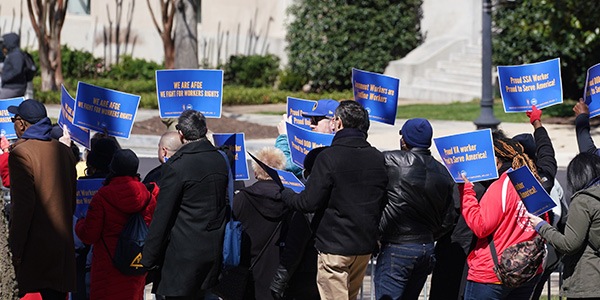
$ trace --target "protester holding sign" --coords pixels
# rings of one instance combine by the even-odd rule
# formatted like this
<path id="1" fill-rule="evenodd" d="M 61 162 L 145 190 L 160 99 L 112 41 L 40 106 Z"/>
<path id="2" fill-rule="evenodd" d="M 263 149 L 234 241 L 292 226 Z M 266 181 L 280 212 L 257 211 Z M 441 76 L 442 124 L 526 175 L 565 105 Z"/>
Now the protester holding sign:
<path id="1" fill-rule="evenodd" d="M 208 290 L 216 285 L 222 265 L 223 238 L 225 230 L 227 203 L 228 166 L 224 158 L 207 138 L 206 118 L 201 112 L 194 110 L 186 110 L 179 116 L 176 128 L 183 143 L 182 147 L 162 166 L 161 187 L 156 209 L 143 250 L 142 265 L 152 269 L 160 269 L 161 277 L 160 282 L 153 282 L 157 285 L 156 294 L 168 297 L 180 297 L 186 299 L 201 299 Z"/>
<path id="2" fill-rule="evenodd" d="M 389 180 L 388 189 L 388 203 L 385 208 L 379 225 L 381 247 L 375 272 L 375 291 L 377 299 L 417 299 L 428 276 L 435 266 L 434 242 L 445 233 L 452 230 L 458 214 L 459 206 L 458 199 L 453 198 L 455 183 L 443 165 L 434 159 L 429 149 L 432 142 L 433 130 L 428 120 L 420 118 L 407 120 L 401 129 L 400 150 L 383 152 Z M 401 272 L 405 269 L 413 270 L 409 273 Z M 411 257 L 404 260 L 400 257 Z"/>
<path id="3" fill-rule="evenodd" d="M 321 99 L 314 104 L 312 111 L 303 113 L 302 116 L 306 118 L 310 118 L 310 129 L 315 132 L 331 134 L 333 129 L 331 126 L 330 121 L 333 117 L 334 112 L 340 102 L 330 99 Z M 275 147 L 281 150 L 286 157 L 286 170 L 294 173 L 298 178 L 302 178 L 302 169 L 293 163 L 286 129 L 288 121 L 287 117 L 284 114 L 284 118 L 280 122 L 277 127 L 279 134 L 275 142 Z"/>
<path id="4" fill-rule="evenodd" d="M 79 219 L 76 226 L 76 232 L 81 241 L 94 247 L 91 270 L 90 299 L 139 299 L 143 297 L 145 282 L 145 274 L 136 276 L 123 274 L 112 264 L 120 234 L 131 215 L 138 213 L 142 215 L 146 224 L 150 224 L 156 203 L 158 188 L 152 185 L 152 194 L 140 180 L 138 172 L 139 160 L 133 151 L 129 149 L 121 149 L 116 151 L 109 165 L 110 172 L 106 179 L 103 187 L 94 194 L 85 218 Z M 134 263 L 141 265 L 139 261 Z"/>
<path id="5" fill-rule="evenodd" d="M 558 250 L 566 255 L 563 259 L 563 278 L 564 282 L 561 287 L 561 296 L 565 296 L 569 299 L 584 299 L 591 298 L 598 299 L 600 295 L 597 285 L 600 280 L 600 272 L 598 268 L 600 264 L 600 204 L 600 156 L 584 152 L 577 155 L 569 164 L 567 168 L 567 177 L 568 187 L 574 195 L 571 199 L 567 221 L 564 234 L 540 218 L 531 214 L 527 214 L 536 231 Z"/>
<path id="6" fill-rule="evenodd" d="M 557 226 L 561 216 L 567 215 L 567 205 L 561 205 L 564 201 L 564 194 L 560 185 L 556 177 L 558 167 L 552 142 L 546 129 L 541 122 L 542 112 L 534 105 L 531 110 L 526 113 L 534 129 L 533 135 L 529 133 L 520 134 L 513 137 L 516 140 L 523 146 L 524 151 L 535 164 L 541 184 L 546 191 L 550 194 L 556 205 L 553 209 L 548 212 L 548 218 L 554 226 Z M 542 293 L 545 283 L 555 269 L 559 266 L 561 256 L 550 244 L 546 244 L 548 252 L 544 264 L 544 271 L 540 279 L 535 288 L 532 299 L 538 299 Z"/>
<path id="7" fill-rule="evenodd" d="M 579 102 L 573 107 L 576 117 L 575 121 L 576 131 L 576 135 L 578 144 L 579 152 L 582 153 L 586 152 L 595 154 L 600 156 L 600 150 L 596 147 L 592 138 L 590 134 L 589 109 L 588 105 L 582 100 L 584 99 L 579 99 Z"/>
<path id="8" fill-rule="evenodd" d="M 476 245 L 467 258 L 469 268 L 465 293 L 465 300 L 488 299 L 529 299 L 542 269 L 541 264 L 537 270 L 538 276 L 516 288 L 510 288 L 502 284 L 494 271 L 495 264 L 491 255 L 490 241 L 494 243 L 498 258 L 506 248 L 521 242 L 533 240 L 537 235 L 526 217 L 526 210 L 519 195 L 508 178 L 506 171 L 510 168 L 516 169 L 525 165 L 529 167 L 537 178 L 538 176 L 532 161 L 524 154 L 522 146 L 516 141 L 505 138 L 494 139 L 494 148 L 498 170 L 502 175 L 489 186 L 481 201 L 477 201 L 472 183 L 463 175 L 465 182 L 459 186 L 462 202 L 462 213 L 467 224 L 478 238 Z"/>
<path id="9" fill-rule="evenodd" d="M 12 119 L 19 140 L 12 145 L 8 161 L 11 183 L 12 219 L 9 230 L 9 243 L 12 253 L 12 260 L 15 270 L 20 294 L 40 292 L 44 298 L 53 296 L 57 299 L 65 299 L 68 292 L 75 290 L 75 255 L 72 229 L 74 208 L 76 203 L 76 180 L 75 159 L 70 149 L 58 141 L 51 138 L 50 133 L 52 126 L 44 105 L 36 100 L 29 99 L 16 106 L 9 106 L 7 111 L 14 115 Z"/>
<path id="10" fill-rule="evenodd" d="M 253 161 L 252 166 L 257 182 L 250 186 L 242 189 L 233 197 L 233 213 L 236 219 L 241 222 L 248 240 L 243 241 L 242 249 L 248 249 L 242 253 L 241 261 L 255 262 L 252 272 L 254 280 L 254 291 L 255 299 L 273 299 L 269 287 L 272 279 L 275 274 L 279 261 L 279 248 L 276 242 L 279 238 L 282 226 L 278 224 L 284 222 L 286 209 L 281 199 L 280 186 L 272 180 L 265 170 L 260 167 L 257 162 Z M 260 149 L 256 154 L 256 158 L 272 168 L 281 169 L 285 166 L 285 157 L 281 151 L 273 147 Z M 273 238 L 269 245 L 265 245 L 273 233 Z M 264 252 L 258 257 L 264 247 Z M 245 241 L 248 245 L 244 246 Z"/>
<path id="11" fill-rule="evenodd" d="M 377 239 L 376 233 L 383 208 L 387 199 L 386 195 L 387 177 L 383 155 L 366 141 L 366 132 L 368 121 L 368 112 L 356 101 L 341 101 L 331 122 L 336 133 L 331 146 L 321 152 L 316 159 L 314 168 L 306 184 L 306 189 L 299 194 L 290 189 L 282 190 L 282 198 L 287 205 L 305 212 L 318 212 L 321 218 L 315 234 L 316 238 L 315 246 L 319 252 L 317 281 L 322 299 L 356 299 L 372 253 L 376 247 Z"/>

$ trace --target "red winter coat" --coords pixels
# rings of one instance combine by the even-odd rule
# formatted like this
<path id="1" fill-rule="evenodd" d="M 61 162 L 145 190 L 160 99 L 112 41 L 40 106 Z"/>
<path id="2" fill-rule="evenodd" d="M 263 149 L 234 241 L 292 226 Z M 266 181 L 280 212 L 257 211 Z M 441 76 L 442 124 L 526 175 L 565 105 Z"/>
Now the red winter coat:
<path id="1" fill-rule="evenodd" d="M 126 176 L 112 178 L 109 184 L 99 189 L 92 199 L 86 217 L 78 221 L 76 225 L 76 233 L 83 243 L 93 245 L 93 252 L 91 270 L 90 299 L 143 299 L 145 282 L 145 275 L 137 276 L 129 276 L 121 274 L 113 265 L 111 259 L 114 255 L 119 235 L 131 214 L 136 213 L 143 210 L 144 220 L 149 224 L 156 205 L 156 196 L 158 192 L 158 187 L 154 187 L 152 195 L 148 190 L 137 178 Z M 107 248 L 110 252 L 110 257 L 107 252 Z"/>
<path id="2" fill-rule="evenodd" d="M 526 214 L 526 210 L 517 192 L 505 173 L 503 173 L 500 178 L 492 183 L 478 203 L 472 183 L 465 184 L 461 192 L 462 204 L 462 214 L 467 224 L 478 238 L 475 248 L 469 254 L 467 258 L 469 269 L 467 279 L 479 283 L 501 283 L 493 271 L 494 264 L 487 237 L 492 234 L 498 258 L 507 247 L 525 241 L 532 240 L 538 235 L 531 225 Z M 503 183 L 507 179 L 506 200 L 503 210 L 502 197 Z M 542 272 L 542 266 L 539 267 L 538 274 Z"/>

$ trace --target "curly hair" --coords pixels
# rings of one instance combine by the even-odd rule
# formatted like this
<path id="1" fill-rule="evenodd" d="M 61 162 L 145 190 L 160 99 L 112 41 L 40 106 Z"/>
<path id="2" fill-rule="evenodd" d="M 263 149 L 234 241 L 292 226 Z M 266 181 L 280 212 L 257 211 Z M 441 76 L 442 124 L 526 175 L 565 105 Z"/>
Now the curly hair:
<path id="1" fill-rule="evenodd" d="M 272 147 L 265 147 L 260 150 L 256 153 L 256 158 L 272 168 L 282 170 L 286 167 L 286 159 L 282 151 L 276 148 Z M 253 160 L 252 165 L 257 180 L 272 180 L 270 176 L 260 167 L 257 162 Z"/>
<path id="2" fill-rule="evenodd" d="M 537 169 L 533 161 L 525 154 L 523 146 L 518 142 L 516 140 L 504 137 L 500 137 L 493 140 L 495 155 L 503 164 L 510 163 L 510 166 L 514 169 L 527 165 L 538 181 L 541 180 L 537 172 Z"/>

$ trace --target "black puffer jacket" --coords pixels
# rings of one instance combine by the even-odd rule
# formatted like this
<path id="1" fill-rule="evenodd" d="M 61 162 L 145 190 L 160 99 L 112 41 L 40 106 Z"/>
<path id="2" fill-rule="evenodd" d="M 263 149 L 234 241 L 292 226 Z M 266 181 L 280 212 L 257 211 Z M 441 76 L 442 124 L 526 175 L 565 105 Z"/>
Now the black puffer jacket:
<path id="1" fill-rule="evenodd" d="M 454 183 L 444 166 L 433 158 L 428 149 L 414 148 L 409 151 L 397 150 L 384 152 L 384 156 L 389 180 L 388 187 L 388 203 L 385 207 L 379 228 L 382 242 L 399 243 L 430 243 L 452 229 L 458 216 L 459 202 L 453 198 Z"/>

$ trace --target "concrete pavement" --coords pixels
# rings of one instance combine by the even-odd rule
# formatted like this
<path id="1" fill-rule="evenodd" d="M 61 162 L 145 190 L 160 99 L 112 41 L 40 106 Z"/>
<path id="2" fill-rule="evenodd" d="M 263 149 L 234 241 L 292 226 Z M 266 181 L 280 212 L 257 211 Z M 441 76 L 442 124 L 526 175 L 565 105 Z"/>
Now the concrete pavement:
<path id="1" fill-rule="evenodd" d="M 267 126 L 276 126 L 281 119 L 281 115 L 274 115 L 264 114 L 264 112 L 285 112 L 285 104 L 271 104 L 267 105 L 241 106 L 224 106 L 223 111 L 224 116 Z M 566 168 L 569 162 L 578 152 L 577 142 L 573 125 L 545 124 L 553 143 L 559 168 Z M 399 148 L 399 137 L 398 132 L 406 119 L 397 119 L 394 126 L 371 121 L 368 141 L 374 146 L 381 150 L 391 150 Z M 139 157 L 155 157 L 159 136 L 149 135 L 133 135 L 128 139 L 118 139 L 124 148 L 131 148 Z M 430 120 L 434 130 L 434 137 L 438 137 L 475 130 L 473 122 L 459 121 L 448 121 Z M 529 123 L 501 123 L 499 127 L 509 136 L 527 132 L 532 133 L 534 129 Z M 276 136 L 271 138 L 247 140 L 246 145 L 250 152 L 266 146 L 273 146 Z M 142 121 L 159 115 L 158 110 L 146 109 L 139 109 L 135 121 Z M 49 117 L 58 117 L 60 105 L 47 105 Z M 439 159 L 437 151 L 432 147 L 432 154 Z M 592 128 L 592 136 L 598 135 L 599 131 Z"/>

